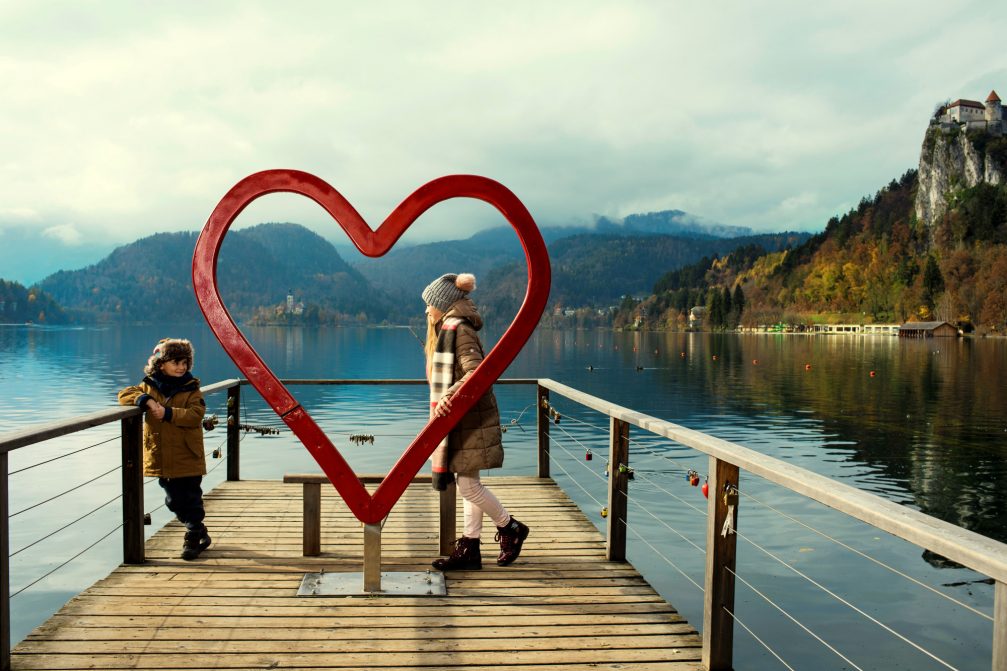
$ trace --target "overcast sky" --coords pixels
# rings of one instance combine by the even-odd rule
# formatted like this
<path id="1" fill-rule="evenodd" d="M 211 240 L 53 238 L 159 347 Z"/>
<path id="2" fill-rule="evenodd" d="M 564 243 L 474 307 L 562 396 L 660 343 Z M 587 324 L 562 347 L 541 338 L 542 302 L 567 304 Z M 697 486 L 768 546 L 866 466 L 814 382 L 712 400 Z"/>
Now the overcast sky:
<path id="1" fill-rule="evenodd" d="M 62 245 L 128 242 L 156 232 L 200 229 L 220 197 L 241 177 L 268 168 L 296 168 L 315 173 L 340 190 L 375 227 L 405 195 L 432 178 L 457 172 L 491 176 L 513 190 L 542 225 L 585 223 L 593 218 L 677 208 L 719 222 L 763 231 L 823 229 L 825 222 L 917 164 L 922 136 L 935 103 L 950 98 L 984 99 L 992 87 L 1007 95 L 1007 2 L 807 2 L 388 2 L 0 2 L 0 238 L 31 229 Z M 440 206 L 419 221 L 409 239 L 459 238 L 503 221 L 482 204 L 452 203 Z M 270 196 L 245 211 L 238 225 L 295 220 L 337 237 L 314 205 L 288 196 Z"/>

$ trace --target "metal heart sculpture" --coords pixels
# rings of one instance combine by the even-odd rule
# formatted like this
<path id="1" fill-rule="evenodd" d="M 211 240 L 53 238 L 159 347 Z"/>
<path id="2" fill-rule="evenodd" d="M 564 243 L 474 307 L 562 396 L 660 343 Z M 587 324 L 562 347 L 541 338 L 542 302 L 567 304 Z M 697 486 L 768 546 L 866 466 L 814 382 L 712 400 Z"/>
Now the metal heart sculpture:
<path id="1" fill-rule="evenodd" d="M 364 523 L 377 523 L 387 515 L 438 444 L 500 376 L 530 337 L 540 318 L 548 299 L 551 271 L 545 243 L 530 213 L 513 193 L 495 180 L 473 175 L 444 176 L 427 183 L 406 198 L 377 229 L 371 229 L 349 202 L 332 186 L 312 174 L 294 170 L 268 170 L 248 176 L 230 189 L 213 211 L 196 242 L 191 275 L 198 304 L 214 334 L 237 367 L 309 451 L 356 517 Z M 216 275 L 218 255 L 228 229 L 241 211 L 257 198 L 275 192 L 297 193 L 316 201 L 339 224 L 359 251 L 372 258 L 386 254 L 415 220 L 434 205 L 452 198 L 480 199 L 496 208 L 515 229 L 525 251 L 528 273 L 528 285 L 522 305 L 506 332 L 454 395 L 450 414 L 430 420 L 412 441 L 371 496 L 330 439 L 257 354 L 226 309 L 219 294 Z M 451 269 L 432 270 L 433 276 Z"/>

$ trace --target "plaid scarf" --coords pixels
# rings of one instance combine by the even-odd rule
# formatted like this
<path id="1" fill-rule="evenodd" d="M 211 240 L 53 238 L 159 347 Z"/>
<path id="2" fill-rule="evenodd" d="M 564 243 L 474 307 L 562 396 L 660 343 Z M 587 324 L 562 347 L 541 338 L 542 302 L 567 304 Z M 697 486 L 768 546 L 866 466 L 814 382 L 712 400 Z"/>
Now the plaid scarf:
<path id="1" fill-rule="evenodd" d="M 455 339 L 457 327 L 464 320 L 454 317 L 445 319 L 440 329 L 435 349 L 428 367 L 428 376 L 430 391 L 430 417 L 434 418 L 434 410 L 442 397 L 454 382 L 455 346 Z M 431 456 L 433 473 L 448 473 L 448 437 L 446 436 L 435 449 Z"/>

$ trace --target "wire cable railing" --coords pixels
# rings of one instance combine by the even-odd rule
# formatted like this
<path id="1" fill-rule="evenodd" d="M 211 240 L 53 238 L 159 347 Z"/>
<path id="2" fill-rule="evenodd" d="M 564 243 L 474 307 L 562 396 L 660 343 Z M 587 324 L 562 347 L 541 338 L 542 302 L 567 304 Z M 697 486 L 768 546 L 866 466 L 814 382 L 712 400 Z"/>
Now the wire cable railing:
<path id="1" fill-rule="evenodd" d="M 108 475 L 121 469 L 121 465 L 118 465 L 88 480 L 51 497 L 42 501 L 36 503 L 16 512 L 10 514 L 9 517 L 12 518 L 39 507 L 47 503 L 51 502 L 98 480 Z"/>
<path id="2" fill-rule="evenodd" d="M 53 537 L 89 517 L 93 514 L 115 502 L 123 498 L 120 493 L 64 525 L 28 544 L 10 553 L 11 558 Z M 95 545 L 90 545 L 79 553 L 63 563 L 49 571 L 11 595 L 12 598 L 20 594 L 58 571 Z M 18 512 L 24 512 L 56 499 L 65 494 L 74 491 L 94 482 L 104 476 L 121 469 L 121 464 L 98 476 L 47 500 Z M 213 472 L 226 461 L 227 456 L 223 453 L 217 464 L 207 470 L 207 476 Z M 226 437 L 214 448 L 203 452 L 207 456 L 217 452 L 226 442 Z M 148 511 L 146 515 L 150 515 L 165 507 L 164 503 Z M 122 528 L 121 524 L 101 538 L 98 542 Z M 156 477 L 145 481 L 145 485 L 157 481 Z M 82 450 L 78 450 L 61 456 L 66 457 Z M 12 517 L 20 513 L 11 513 Z M 241 435 L 242 440 L 247 432 Z M 103 444 L 110 441 L 103 441 Z"/>
<path id="3" fill-rule="evenodd" d="M 64 525 L 40 538 L 9 554 L 13 557 L 30 548 L 50 538 L 74 525 L 123 497 L 120 493 L 114 497 L 94 508 L 70 522 Z"/>
<path id="4" fill-rule="evenodd" d="M 734 530 L 736 535 L 834 600 L 915 650 L 948 669 L 958 669 L 946 660 L 872 615 L 747 536 Z M 917 579 L 789 514 L 769 505 L 745 492 L 745 496 L 770 511 L 907 580 L 915 586 L 922 587 L 932 593 L 987 620 L 994 620 L 991 616 Z M 850 666 L 856 669 L 861 668 L 827 641 L 748 581 L 743 579 L 732 569 L 732 575 Z M 660 459 L 686 474 L 697 473 L 694 469 L 664 453 L 662 449 L 666 443 L 636 439 L 632 440 L 632 452 L 638 456 L 642 453 L 653 459 Z M 647 477 L 641 468 L 629 469 L 644 483 L 705 518 L 708 512 L 666 488 L 658 480 L 661 475 L 672 475 L 665 469 L 652 471 L 656 477 Z M 592 439 L 574 435 L 563 427 L 556 427 L 558 435 L 550 436 L 562 454 L 575 461 L 582 463 L 564 444 L 568 441 L 589 452 L 597 448 Z M 647 505 L 631 499 L 626 491 L 618 491 L 634 507 L 701 553 L 707 553 L 705 549 L 652 511 Z M 701 591 L 703 587 L 656 546 L 622 519 L 618 520 L 634 538 L 650 548 L 651 552 L 680 574 L 691 584 Z M 787 668 L 794 668 L 750 627 L 739 620 L 734 610 L 725 608 L 733 620 L 738 622 L 748 634 Z M 562 417 L 585 429 L 608 437 L 610 431 L 565 412 Z M 600 506 L 599 501 L 586 490 L 557 459 L 554 463 L 583 491 Z M 584 466 L 593 476 L 600 477 L 594 470 Z M 606 472 L 613 466 L 606 463 Z"/>
<path id="5" fill-rule="evenodd" d="M 705 591 L 704 587 L 655 545 L 624 520 L 619 521 L 635 539 L 648 547 L 652 553 L 673 569 L 701 593 Z M 637 503 L 637 507 L 664 527 L 676 535 L 697 551 L 705 555 L 706 550 L 659 517 L 642 504 Z M 771 604 L 793 620 L 806 631 L 829 649 L 855 668 L 859 668 L 809 628 L 796 620 L 778 604 Z M 742 624 L 734 612 L 728 611 L 734 621 L 738 622 L 763 647 L 786 667 L 792 669 L 782 658 L 780 654 L 754 633 L 749 626 Z M 580 489 L 599 505 L 602 503 L 576 481 L 560 461 L 555 461 L 556 466 Z M 572 460 L 581 463 L 577 457 L 562 445 L 556 445 Z M 672 494 L 658 485 L 657 488 L 671 495 L 695 510 L 699 510 L 676 495 Z M 596 477 L 600 476 L 588 469 Z"/>
<path id="6" fill-rule="evenodd" d="M 11 594 L 11 598 L 16 597 L 69 564 L 93 548 L 113 534 L 123 528 L 123 524 L 119 524 L 114 528 L 82 550 L 36 579 Z"/>
<path id="7" fill-rule="evenodd" d="M 740 491 L 741 495 L 764 507 L 782 517 L 863 558 L 920 587 L 929 591 L 935 595 L 992 622 L 994 618 L 987 613 L 914 577 L 867 553 L 862 551 L 783 511 L 757 498 L 747 491 Z M 664 453 L 653 450 L 661 443 L 638 439 L 633 441 L 633 445 L 642 449 L 643 453 L 670 463 L 686 474 L 692 469 Z M 650 479 L 637 470 L 642 479 L 682 504 L 704 516 L 707 512 Z"/>
<path id="8" fill-rule="evenodd" d="M 9 472 L 8 475 L 13 475 L 30 470 L 43 465 L 95 448 L 113 441 L 119 440 L 121 436 L 114 436 L 107 439 L 83 448 L 77 449 L 40 462 L 35 463 Z"/>
<path id="9" fill-rule="evenodd" d="M 680 575 L 701 593 L 705 591 L 703 586 L 658 547 L 624 520 L 619 521 L 635 539 L 648 547 L 652 553 Z M 659 517 L 643 504 L 637 503 L 636 507 L 655 520 L 662 526 L 676 535 L 700 553 L 705 554 L 705 549 L 693 541 L 684 534 Z M 781 655 L 753 631 L 748 625 L 743 622 L 732 612 L 728 611 L 736 622 L 758 643 L 784 666 L 793 671 L 793 667 L 784 660 Z M 583 491 L 596 503 L 600 505 L 599 501 L 578 483 L 572 477 L 560 461 L 555 461 L 556 465 Z M 565 447 L 561 445 L 556 445 L 572 460 L 581 463 L 579 459 Z M 672 494 L 673 497 L 697 510 L 696 508 L 677 495 Z M 600 477 L 594 471 L 588 470 L 596 477 Z M 663 487 L 657 486 L 663 491 L 667 492 Z M 571 438 L 568 432 L 561 431 Z"/>

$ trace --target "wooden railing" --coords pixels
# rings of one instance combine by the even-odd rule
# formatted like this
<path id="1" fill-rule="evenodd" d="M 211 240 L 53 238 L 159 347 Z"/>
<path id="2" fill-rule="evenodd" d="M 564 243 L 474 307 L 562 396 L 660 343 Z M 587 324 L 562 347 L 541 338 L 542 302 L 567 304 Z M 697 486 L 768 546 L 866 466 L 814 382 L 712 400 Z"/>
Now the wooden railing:
<path id="1" fill-rule="evenodd" d="M 709 492 L 707 520 L 702 662 L 705 669 L 732 669 L 735 555 L 736 534 L 720 535 L 729 510 L 722 492 L 726 483 L 737 485 L 740 471 L 744 470 L 830 507 L 992 578 L 995 582 L 992 666 L 993 671 L 1007 671 L 1007 545 L 827 477 L 721 439 L 620 406 L 549 379 L 540 379 L 539 383 L 540 417 L 548 412 L 549 394 L 554 393 L 610 418 L 610 456 L 608 533 L 608 557 L 614 561 L 625 558 L 625 534 L 617 534 L 616 529 L 626 529 L 625 507 L 615 505 L 618 501 L 626 502 L 627 473 L 620 466 L 629 467 L 629 453 L 625 448 L 631 426 L 691 448 L 709 456 Z M 540 451 L 548 453 L 548 438 L 540 434 Z M 735 527 L 741 507 L 734 503 Z"/>
<path id="2" fill-rule="evenodd" d="M 9 494 L 9 452 L 45 441 L 117 421 L 121 423 L 123 562 L 129 564 L 144 563 L 144 530 L 142 459 L 142 440 L 143 410 L 133 407 L 117 407 L 84 415 L 35 426 L 0 436 L 0 577 L 0 670 L 9 671 L 11 663 L 10 571 Z M 240 410 L 240 380 L 233 379 L 218 382 L 201 388 L 205 395 L 227 389 L 227 480 L 239 480 Z"/>
<path id="3" fill-rule="evenodd" d="M 609 417 L 609 464 L 606 557 L 614 562 L 626 560 L 628 489 L 632 426 L 709 455 L 709 490 L 705 571 L 702 663 L 705 669 L 732 669 L 736 536 L 720 534 L 729 510 L 721 492 L 728 483 L 736 486 L 742 469 L 991 577 L 995 580 L 992 670 L 1007 671 L 1007 545 L 818 474 L 752 450 L 606 401 L 549 379 L 505 379 L 497 384 L 536 384 L 538 477 L 550 478 L 550 426 L 552 422 L 551 393 Z M 137 408 L 115 408 L 0 435 L 0 625 L 0 671 L 10 671 L 10 623 L 8 453 L 17 449 L 114 421 L 121 422 L 123 522 L 123 563 L 144 562 L 143 501 L 141 458 L 142 412 Z M 227 480 L 240 480 L 240 389 L 247 380 L 226 380 L 203 387 L 204 394 L 227 390 Z M 286 385 L 424 385 L 424 380 L 296 380 L 282 380 Z M 454 525 L 454 505 L 442 507 L 441 529 Z M 735 525 L 740 506 L 734 503 Z"/>

